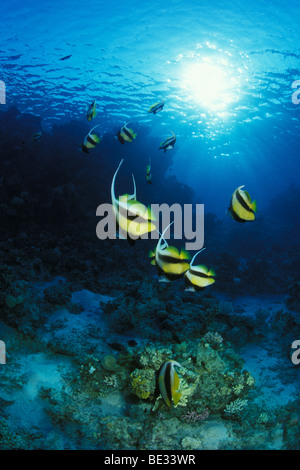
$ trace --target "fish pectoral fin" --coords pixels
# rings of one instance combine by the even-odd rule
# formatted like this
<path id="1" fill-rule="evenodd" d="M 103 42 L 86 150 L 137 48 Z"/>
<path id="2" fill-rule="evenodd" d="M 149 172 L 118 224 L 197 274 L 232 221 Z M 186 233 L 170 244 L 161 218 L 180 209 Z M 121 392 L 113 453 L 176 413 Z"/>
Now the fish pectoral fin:
<path id="1" fill-rule="evenodd" d="M 179 377 L 176 371 L 174 369 L 174 380 L 171 391 L 172 397 L 173 402 L 175 406 L 176 407 L 182 395 L 183 394 L 177 391 L 178 390 L 180 381 L 179 382 Z"/>
<path id="2" fill-rule="evenodd" d="M 172 256 L 177 259 L 181 258 L 180 257 L 180 256 L 179 252 L 177 248 L 173 246 L 169 246 L 163 251 L 168 254 Z"/>
<path id="3" fill-rule="evenodd" d="M 100 137 L 96 134 L 92 134 L 92 137 L 95 142 L 98 143 L 100 142 Z"/>
<path id="4" fill-rule="evenodd" d="M 172 394 L 172 397 L 175 408 L 178 404 L 182 395 L 182 393 L 178 392 L 174 392 L 174 394 Z"/>
<path id="5" fill-rule="evenodd" d="M 185 290 L 187 292 L 195 292 L 195 288 L 193 287 L 186 287 Z"/>
<path id="6" fill-rule="evenodd" d="M 251 198 L 249 193 L 247 192 L 249 191 L 244 190 L 244 193 L 249 203 L 251 203 Z"/>
<path id="7" fill-rule="evenodd" d="M 170 283 L 171 281 L 164 276 L 162 276 L 159 278 L 159 282 Z"/>
<path id="8" fill-rule="evenodd" d="M 198 271 L 204 274 L 208 274 L 209 272 L 208 268 L 206 267 L 208 266 L 202 265 L 197 265 L 196 267 L 197 271 Z"/>

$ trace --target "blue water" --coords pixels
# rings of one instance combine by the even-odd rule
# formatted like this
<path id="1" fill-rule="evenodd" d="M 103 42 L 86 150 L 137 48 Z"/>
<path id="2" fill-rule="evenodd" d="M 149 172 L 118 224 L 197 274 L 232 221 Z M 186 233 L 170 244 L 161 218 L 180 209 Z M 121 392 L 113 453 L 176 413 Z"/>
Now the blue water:
<path id="1" fill-rule="evenodd" d="M 0 340 L 5 340 L 11 364 L 3 365 L 0 393 L 0 448 L 87 449 L 282 449 L 300 448 L 296 436 L 299 425 L 299 369 L 290 360 L 292 341 L 299 339 L 300 284 L 299 215 L 299 184 L 300 104 L 292 100 L 296 81 L 300 79 L 300 54 L 299 1 L 265 1 L 133 0 L 122 1 L 34 0 L 2 0 L 0 22 L 0 81 L 5 84 L 6 104 L 0 103 Z M 131 172 L 135 174 L 139 200 L 146 203 L 204 204 L 205 220 L 204 230 L 206 250 L 200 260 L 216 270 L 216 283 L 194 296 L 185 292 L 180 280 L 163 287 L 147 256 L 154 243 L 138 241 L 133 248 L 117 240 L 102 242 L 95 237 L 97 205 L 111 202 L 110 182 L 121 158 L 125 158 L 117 182 L 119 193 L 132 191 Z M 154 372 L 156 365 L 146 362 L 167 350 L 188 369 L 197 367 L 198 342 L 211 332 L 222 335 L 224 348 L 213 347 L 221 373 L 218 384 L 228 375 L 242 380 L 240 362 L 231 358 L 233 349 L 245 362 L 245 367 L 255 379 L 256 387 L 224 398 L 223 405 L 202 403 L 198 393 L 186 409 L 210 420 L 189 428 L 178 409 L 159 408 L 159 414 L 153 414 L 154 396 L 148 400 L 130 389 L 133 371 Z M 243 185 L 257 203 L 256 222 L 240 224 L 228 217 L 227 210 L 233 190 Z M 223 409 L 236 397 L 247 397 L 249 404 L 242 418 L 229 420 Z M 96 125 L 102 140 L 88 155 L 78 150 L 86 134 Z M 137 134 L 135 141 L 121 145 L 114 137 L 127 121 Z M 173 133 L 177 134 L 175 147 L 164 153 L 158 145 Z M 89 123 L 85 117 L 91 101 L 97 100 L 97 116 Z M 145 183 L 145 169 L 151 158 L 153 187 Z M 106 356 L 114 355 L 118 364 L 111 369 L 101 366 Z M 151 105 L 164 100 L 164 109 L 155 115 L 147 113 Z M 168 437 L 173 425 L 169 419 L 180 420 L 178 435 Z M 11 296 L 22 300 L 11 308 Z M 40 142 L 32 139 L 37 131 L 42 132 Z M 156 434 L 162 418 L 166 427 Z M 32 425 L 36 433 L 30 441 Z M 192 437 L 193 445 L 183 440 Z"/>
<path id="2" fill-rule="evenodd" d="M 103 135 L 128 120 L 150 133 L 154 148 L 174 130 L 178 140 L 169 171 L 200 193 L 208 211 L 224 214 L 222 192 L 228 196 L 237 185 L 245 184 L 251 195 L 259 200 L 259 208 L 265 208 L 273 197 L 293 183 L 298 183 L 298 168 L 299 108 L 292 103 L 292 82 L 299 78 L 299 33 L 298 22 L 299 6 L 295 0 L 283 6 L 279 0 L 270 4 L 256 0 L 249 7 L 243 2 L 207 2 L 153 1 L 142 4 L 134 1 L 122 2 L 91 1 L 87 4 L 79 1 L 23 2 L 3 0 L 2 5 L 0 44 L 1 78 L 7 86 L 7 106 L 16 105 L 23 112 L 29 112 L 41 116 L 43 128 L 81 118 L 85 114 L 87 103 L 96 98 L 98 102 L 98 120 Z M 147 113 L 149 106 L 162 98 L 166 103 L 163 113 L 154 116 Z M 58 60 L 68 55 L 72 56 L 66 61 Z M 138 135 L 143 138 L 143 129 Z"/>

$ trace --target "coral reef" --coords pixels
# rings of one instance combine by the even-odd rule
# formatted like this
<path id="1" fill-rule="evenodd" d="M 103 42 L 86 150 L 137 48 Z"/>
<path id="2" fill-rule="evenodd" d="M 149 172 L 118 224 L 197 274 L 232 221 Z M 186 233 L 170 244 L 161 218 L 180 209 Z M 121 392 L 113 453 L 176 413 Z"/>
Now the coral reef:
<path id="1" fill-rule="evenodd" d="M 69 303 L 71 299 L 71 292 L 65 282 L 61 281 L 59 281 L 59 283 L 55 285 L 51 286 L 45 288 L 43 292 L 45 301 L 51 304 L 59 305 L 63 305 Z"/>

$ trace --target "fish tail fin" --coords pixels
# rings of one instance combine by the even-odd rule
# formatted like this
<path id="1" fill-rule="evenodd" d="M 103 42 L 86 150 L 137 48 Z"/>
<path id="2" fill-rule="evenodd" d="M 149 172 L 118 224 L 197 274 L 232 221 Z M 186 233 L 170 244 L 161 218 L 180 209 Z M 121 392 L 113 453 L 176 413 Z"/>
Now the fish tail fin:
<path id="1" fill-rule="evenodd" d="M 208 272 L 208 275 L 214 277 L 216 276 L 216 274 L 214 270 L 214 269 L 211 268 Z"/>
<path id="2" fill-rule="evenodd" d="M 251 204 L 250 206 L 253 211 L 256 212 L 257 212 L 257 204 L 255 199 Z"/>
<path id="3" fill-rule="evenodd" d="M 150 250 L 148 254 L 148 257 L 151 258 L 152 258 L 151 261 L 151 265 L 155 265 L 156 264 L 155 259 L 155 252 L 152 250 Z"/>

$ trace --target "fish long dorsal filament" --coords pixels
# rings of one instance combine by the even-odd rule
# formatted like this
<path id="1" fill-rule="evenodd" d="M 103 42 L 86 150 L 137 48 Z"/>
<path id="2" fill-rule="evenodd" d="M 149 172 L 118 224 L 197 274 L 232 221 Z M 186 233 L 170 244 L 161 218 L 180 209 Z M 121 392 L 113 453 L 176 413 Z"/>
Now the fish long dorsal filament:
<path id="1" fill-rule="evenodd" d="M 128 197 L 131 199 L 136 200 L 136 185 L 135 181 L 134 174 L 132 174 L 133 183 L 134 191 L 132 195 Z"/>
<path id="2" fill-rule="evenodd" d="M 190 267 L 193 267 L 193 263 L 198 254 L 206 249 L 207 248 L 203 248 L 197 252 L 193 257 L 190 263 Z"/>
<path id="3" fill-rule="evenodd" d="M 90 136 L 92 132 L 95 128 L 99 127 L 99 124 L 95 126 L 89 131 L 89 134 Z"/>
<path id="4" fill-rule="evenodd" d="M 174 221 L 172 222 L 166 227 L 161 235 L 160 240 L 159 240 L 157 248 L 158 250 L 163 249 L 168 246 L 168 244 L 164 237 L 164 236 L 166 232 L 169 228 L 174 222 Z M 161 241 L 164 240 L 164 243 L 162 247 L 161 245 Z"/>
<path id="5" fill-rule="evenodd" d="M 115 205 L 116 206 L 118 205 L 118 201 L 115 196 L 115 183 L 116 177 L 121 166 L 124 160 L 125 159 L 122 159 L 119 164 L 117 169 L 113 177 L 111 188 L 111 196 L 113 207 L 116 209 Z"/>

